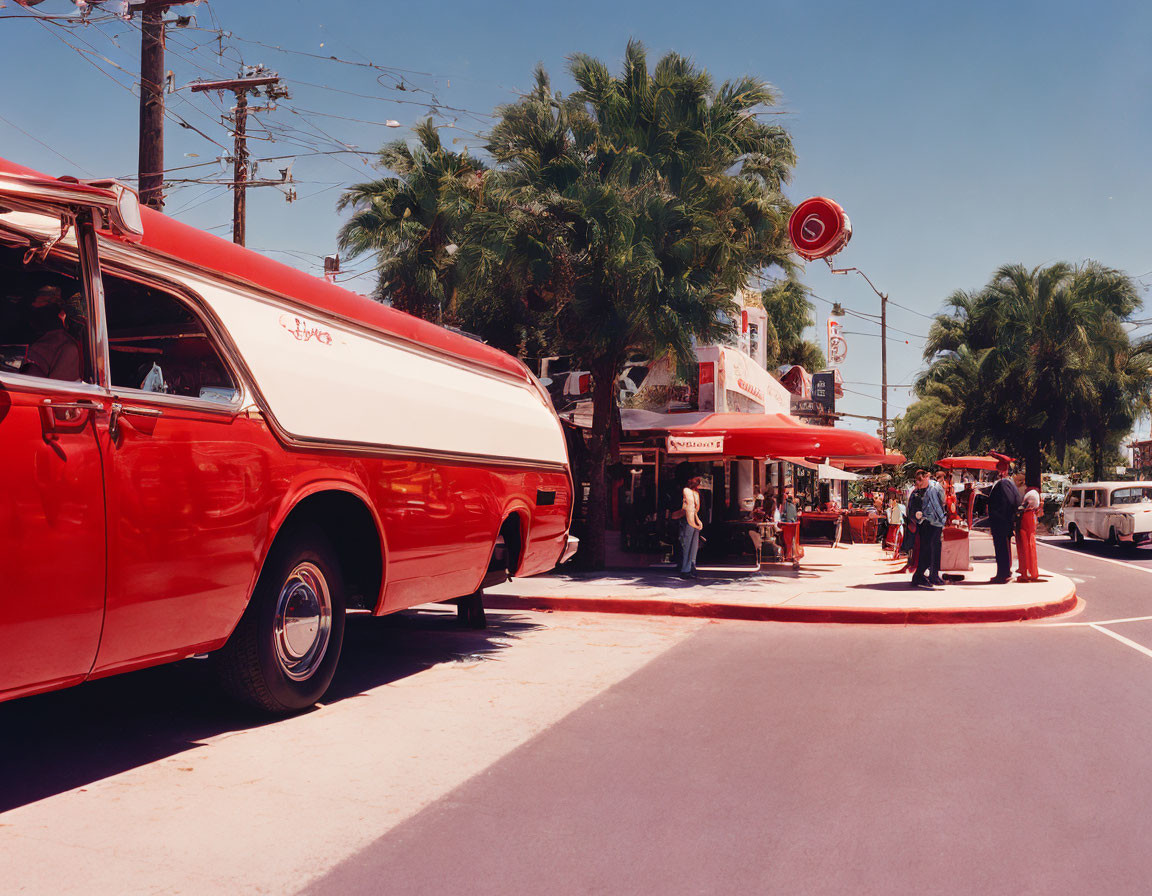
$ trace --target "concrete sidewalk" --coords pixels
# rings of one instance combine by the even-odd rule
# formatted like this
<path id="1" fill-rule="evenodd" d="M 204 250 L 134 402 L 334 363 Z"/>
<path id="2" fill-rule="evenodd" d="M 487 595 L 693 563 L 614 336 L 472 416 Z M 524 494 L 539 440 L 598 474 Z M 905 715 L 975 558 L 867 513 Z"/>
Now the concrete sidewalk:
<path id="1" fill-rule="evenodd" d="M 971 538 L 972 570 L 958 574 L 965 578 L 932 591 L 912 588 L 909 574 L 899 572 L 904 562 L 887 560 L 878 545 L 805 546 L 806 555 L 798 571 L 787 564 L 765 563 L 760 571 L 700 568 L 697 580 L 681 580 L 672 569 L 612 570 L 597 574 L 548 574 L 509 582 L 486 590 L 485 606 L 504 609 L 539 609 L 802 622 L 924 624 L 1021 621 L 1069 613 L 1078 607 L 1074 584 L 1068 577 L 1041 570 L 1041 582 L 989 584 L 995 572 L 990 538 L 976 532 Z"/>

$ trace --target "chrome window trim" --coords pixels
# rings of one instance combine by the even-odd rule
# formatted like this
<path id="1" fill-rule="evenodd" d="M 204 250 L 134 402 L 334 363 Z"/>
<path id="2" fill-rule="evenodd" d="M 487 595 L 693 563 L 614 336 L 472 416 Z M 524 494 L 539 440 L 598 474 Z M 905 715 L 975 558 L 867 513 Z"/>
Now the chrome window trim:
<path id="1" fill-rule="evenodd" d="M 0 384 L 5 390 L 24 393 L 47 391 L 62 394 L 90 396 L 94 398 L 108 399 L 111 394 L 101 386 L 80 381 L 69 381 L 23 374 L 5 369 L 0 369 Z"/>
<path id="2" fill-rule="evenodd" d="M 209 413 L 233 419 L 242 411 L 242 402 L 240 398 L 226 405 L 222 403 L 192 396 L 184 396 L 126 388 L 113 388 L 109 394 L 115 399 L 122 399 L 136 404 L 145 403 L 160 405 L 174 409 Z"/>
<path id="3" fill-rule="evenodd" d="M 267 415 L 268 424 L 282 441 L 294 447 L 305 450 L 320 450 L 376 456 L 394 457 L 407 460 L 438 461 L 454 465 L 479 465 L 517 468 L 529 471 L 562 472 L 571 476 L 568 465 L 545 461 L 503 456 L 444 451 L 410 447 L 329 439 L 303 439 L 286 433 L 271 415 Z"/>

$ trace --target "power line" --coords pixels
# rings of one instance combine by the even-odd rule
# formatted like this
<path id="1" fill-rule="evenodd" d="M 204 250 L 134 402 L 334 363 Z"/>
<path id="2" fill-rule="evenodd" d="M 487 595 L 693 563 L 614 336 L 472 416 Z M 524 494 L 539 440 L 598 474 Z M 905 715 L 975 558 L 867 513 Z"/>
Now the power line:
<path id="1" fill-rule="evenodd" d="M 899 304 L 889 299 L 888 302 L 892 305 L 901 309 L 930 320 L 935 320 L 935 316 L 926 314 L 923 313 Z"/>
<path id="2" fill-rule="evenodd" d="M 316 54 L 266 43 L 249 38 L 240 37 L 231 32 L 226 32 L 219 29 L 212 29 L 194 28 L 194 30 L 211 33 L 216 33 L 231 40 L 236 40 L 274 50 L 282 53 L 302 56 L 345 65 L 371 69 L 385 73 L 395 73 L 433 77 L 437 77 L 432 73 L 406 69 L 390 66 L 385 66 L 370 62 L 358 62 L 342 59 L 334 55 Z"/>
<path id="3" fill-rule="evenodd" d="M 221 198 L 227 196 L 227 189 L 214 185 L 210 185 L 207 190 L 201 193 L 195 198 L 182 207 L 167 213 L 173 217 L 179 214 L 185 213 L 199 207 L 217 198 Z M 224 192 L 219 192 L 223 188 Z"/>
<path id="4" fill-rule="evenodd" d="M 370 95 L 300 80 L 296 79 L 286 79 L 288 83 L 331 91 L 337 93 L 383 102 L 421 106 L 435 109 L 452 111 L 473 116 L 482 121 L 495 118 L 494 114 L 478 112 L 464 108 L 450 106 L 436 102 L 428 102 Z"/>
<path id="5" fill-rule="evenodd" d="M 1 121 L 23 134 L 77 169 L 90 175 L 96 177 L 91 171 L 78 163 L 60 153 L 51 146 L 2 116 L 0 116 Z"/>

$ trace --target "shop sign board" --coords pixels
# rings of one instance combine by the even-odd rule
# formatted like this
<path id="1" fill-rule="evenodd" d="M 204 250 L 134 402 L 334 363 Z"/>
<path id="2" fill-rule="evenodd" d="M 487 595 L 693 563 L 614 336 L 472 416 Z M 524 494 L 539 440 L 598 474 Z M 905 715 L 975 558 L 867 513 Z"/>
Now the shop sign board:
<path id="1" fill-rule="evenodd" d="M 791 404 L 791 413 L 795 416 L 807 417 L 820 415 L 820 409 L 816 402 L 811 399 L 793 397 Z"/>
<path id="2" fill-rule="evenodd" d="M 830 414 L 835 412 L 835 374 L 831 372 L 813 373 L 812 380 L 812 400 Z"/>
<path id="3" fill-rule="evenodd" d="M 726 346 L 705 346 L 696 349 L 701 368 L 700 409 L 723 412 L 789 413 L 791 393 L 767 371 L 746 354 Z M 713 366 L 714 391 L 706 391 L 703 373 L 707 365 Z M 713 405 L 705 406 L 709 398 L 713 399 Z"/>
<path id="4" fill-rule="evenodd" d="M 724 436 L 679 436 L 669 434 L 667 438 L 667 451 L 671 455 L 722 454 Z"/>
<path id="5" fill-rule="evenodd" d="M 846 360 L 847 352 L 847 345 L 840 322 L 829 316 L 827 323 L 827 349 L 829 367 L 837 367 Z"/>
<path id="6" fill-rule="evenodd" d="M 834 201 L 825 197 L 812 197 L 800 203 L 790 217 L 788 224 L 789 237 L 797 254 L 809 261 L 830 257 L 847 246 L 852 234 L 851 222 L 842 207 Z"/>

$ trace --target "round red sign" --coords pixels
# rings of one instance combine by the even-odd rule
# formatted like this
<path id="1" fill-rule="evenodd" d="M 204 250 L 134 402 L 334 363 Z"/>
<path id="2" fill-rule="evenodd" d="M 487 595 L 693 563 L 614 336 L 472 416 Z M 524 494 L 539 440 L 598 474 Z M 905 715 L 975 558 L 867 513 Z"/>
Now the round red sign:
<path id="1" fill-rule="evenodd" d="M 788 224 L 789 237 L 797 254 L 808 260 L 830 257 L 845 247 L 851 238 L 851 224 L 844 210 L 835 201 L 822 197 L 813 197 L 802 202 L 791 215 Z"/>

